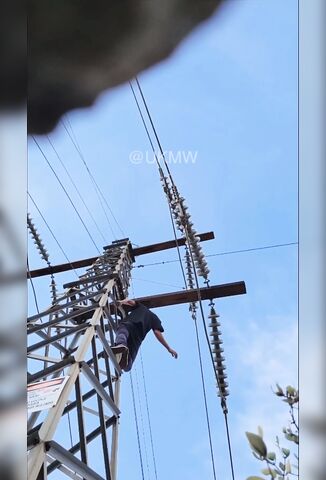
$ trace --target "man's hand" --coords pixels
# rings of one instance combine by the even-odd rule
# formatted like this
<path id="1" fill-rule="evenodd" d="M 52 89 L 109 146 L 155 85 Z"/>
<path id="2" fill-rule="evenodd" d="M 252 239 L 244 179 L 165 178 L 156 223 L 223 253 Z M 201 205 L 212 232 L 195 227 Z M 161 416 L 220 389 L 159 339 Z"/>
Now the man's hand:
<path id="1" fill-rule="evenodd" d="M 120 305 L 135 306 L 136 304 L 137 303 L 133 300 L 129 299 L 126 299 L 116 302 Z"/>
<path id="2" fill-rule="evenodd" d="M 178 356 L 178 353 L 172 349 L 170 347 L 168 351 L 169 351 L 169 353 L 174 357 L 172 358 L 176 358 L 177 360 Z"/>
<path id="3" fill-rule="evenodd" d="M 174 358 L 178 358 L 178 356 L 177 352 L 170 348 L 163 335 L 159 330 L 153 330 L 154 333 L 159 342 L 163 345 Z"/>

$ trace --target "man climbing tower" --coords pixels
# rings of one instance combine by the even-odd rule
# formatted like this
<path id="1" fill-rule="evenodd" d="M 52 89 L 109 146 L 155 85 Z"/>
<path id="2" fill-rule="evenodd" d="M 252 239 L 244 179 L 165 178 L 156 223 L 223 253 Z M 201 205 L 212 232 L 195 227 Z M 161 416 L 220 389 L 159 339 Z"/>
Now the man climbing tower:
<path id="1" fill-rule="evenodd" d="M 118 303 L 124 307 L 124 309 L 127 314 L 120 322 L 116 332 L 115 346 L 112 349 L 113 353 L 117 355 L 117 359 L 121 368 L 126 371 L 130 371 L 137 355 L 139 349 L 148 332 L 152 330 L 157 339 L 168 351 L 174 358 L 178 357 L 177 352 L 170 348 L 163 335 L 164 330 L 161 323 L 160 319 L 144 305 L 134 300 L 125 299 Z"/>

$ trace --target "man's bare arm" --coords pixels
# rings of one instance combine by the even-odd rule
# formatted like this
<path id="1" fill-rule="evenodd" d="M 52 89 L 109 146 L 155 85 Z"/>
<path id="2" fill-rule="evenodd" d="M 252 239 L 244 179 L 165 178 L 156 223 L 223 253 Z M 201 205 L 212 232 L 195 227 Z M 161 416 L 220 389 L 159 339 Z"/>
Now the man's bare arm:
<path id="1" fill-rule="evenodd" d="M 178 358 L 178 355 L 176 351 L 175 351 L 171 348 L 170 347 L 166 341 L 162 333 L 158 330 L 153 330 L 154 334 L 159 342 L 163 345 L 174 358 Z"/>
<path id="2" fill-rule="evenodd" d="M 135 306 L 136 305 L 136 301 L 131 299 L 127 299 L 129 298 L 122 300 L 118 302 L 121 305 Z"/>

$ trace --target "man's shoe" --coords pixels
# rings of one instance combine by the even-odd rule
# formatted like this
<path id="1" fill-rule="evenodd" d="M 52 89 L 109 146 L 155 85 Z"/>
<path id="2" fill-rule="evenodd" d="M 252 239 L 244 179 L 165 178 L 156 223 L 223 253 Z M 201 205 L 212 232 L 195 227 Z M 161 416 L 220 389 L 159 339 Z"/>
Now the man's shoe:
<path id="1" fill-rule="evenodd" d="M 127 367 L 129 359 L 129 351 L 128 347 L 122 344 L 120 344 L 115 346 L 111 347 L 112 351 L 116 356 L 117 362 L 118 362 L 121 369 L 125 369 Z"/>

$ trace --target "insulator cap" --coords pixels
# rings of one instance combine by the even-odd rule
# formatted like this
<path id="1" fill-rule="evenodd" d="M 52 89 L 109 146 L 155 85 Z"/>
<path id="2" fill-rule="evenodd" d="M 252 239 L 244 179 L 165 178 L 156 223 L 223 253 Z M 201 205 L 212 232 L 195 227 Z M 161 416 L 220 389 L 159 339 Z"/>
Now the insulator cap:
<path id="1" fill-rule="evenodd" d="M 220 322 L 216 321 L 215 322 L 209 323 L 209 324 L 208 326 L 212 328 L 216 327 L 220 327 L 221 326 Z"/>
<path id="2" fill-rule="evenodd" d="M 214 362 L 220 365 L 223 365 L 223 363 L 225 360 L 226 359 L 222 356 L 221 352 L 217 352 L 212 350 L 212 354 L 214 355 Z"/>
<path id="3" fill-rule="evenodd" d="M 221 390 L 225 389 L 229 386 L 227 382 L 224 381 L 224 379 L 220 379 L 222 380 L 217 384 L 216 383 L 216 387 L 221 389 Z"/>
<path id="4" fill-rule="evenodd" d="M 209 336 L 216 337 L 217 335 L 217 337 L 221 335 L 221 331 L 217 329 L 209 333 Z"/>
<path id="5" fill-rule="evenodd" d="M 218 397 L 222 398 L 228 396 L 229 396 L 229 391 L 226 389 L 224 389 L 222 395 L 219 391 L 217 395 L 219 396 Z"/>
<path id="6" fill-rule="evenodd" d="M 221 347 L 217 347 L 213 349 L 212 348 L 212 352 L 215 354 L 219 354 L 224 352 L 224 349 Z"/>

